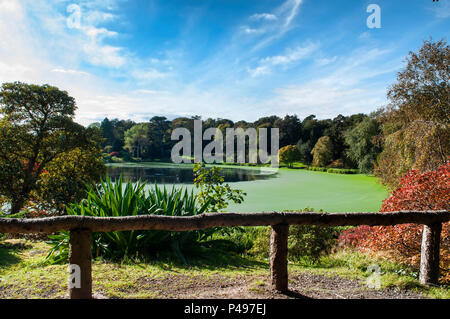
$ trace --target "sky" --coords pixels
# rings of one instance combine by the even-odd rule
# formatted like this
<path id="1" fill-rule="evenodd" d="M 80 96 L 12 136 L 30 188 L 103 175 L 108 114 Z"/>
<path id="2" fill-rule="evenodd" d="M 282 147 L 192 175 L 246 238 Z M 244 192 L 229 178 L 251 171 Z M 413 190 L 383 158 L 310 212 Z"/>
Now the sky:
<path id="1" fill-rule="evenodd" d="M 172 119 L 179 116 L 195 116 L 252 121 L 264 116 L 295 114 L 301 119 L 313 113 L 320 119 L 331 118 L 341 114 L 369 113 L 387 104 L 385 90 L 396 81 L 396 75 L 405 65 L 405 59 L 410 51 L 417 51 L 425 40 L 450 39 L 450 0 L 339 0 L 110 0 L 0 0 L 0 83 L 17 81 L 39 84 L 50 84 L 68 92 L 77 102 L 76 121 L 85 125 L 107 118 L 131 119 L 141 123 L 156 115 Z M 380 28 L 368 28 L 367 19 L 375 12 L 367 9 L 373 3 L 380 8 Z"/>

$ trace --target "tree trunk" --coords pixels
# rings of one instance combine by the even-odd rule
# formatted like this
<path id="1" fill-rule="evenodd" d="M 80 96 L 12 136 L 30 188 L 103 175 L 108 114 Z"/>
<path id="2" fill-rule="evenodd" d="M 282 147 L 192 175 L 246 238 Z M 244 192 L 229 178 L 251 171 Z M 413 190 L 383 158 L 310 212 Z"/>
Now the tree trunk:
<path id="1" fill-rule="evenodd" d="M 287 265 L 288 239 L 289 225 L 285 224 L 278 224 L 272 226 L 270 242 L 270 265 L 272 288 L 280 292 L 286 292 L 288 289 L 288 272 Z"/>
<path id="2" fill-rule="evenodd" d="M 17 199 L 13 201 L 11 207 L 10 214 L 15 214 L 20 212 L 24 205 L 25 201 L 22 199 Z"/>
<path id="3" fill-rule="evenodd" d="M 69 299 L 92 299 L 92 267 L 91 262 L 92 258 L 91 251 L 91 231 L 86 229 L 75 229 L 70 231 L 69 252 L 69 265 L 71 274 L 69 278 Z"/>
<path id="4" fill-rule="evenodd" d="M 442 223 L 431 223 L 433 224 L 424 225 L 423 230 L 421 251 L 420 272 L 420 283 L 427 285 L 433 285 L 438 284 L 439 272 L 439 263 L 440 243 L 440 239 L 442 227 Z"/>

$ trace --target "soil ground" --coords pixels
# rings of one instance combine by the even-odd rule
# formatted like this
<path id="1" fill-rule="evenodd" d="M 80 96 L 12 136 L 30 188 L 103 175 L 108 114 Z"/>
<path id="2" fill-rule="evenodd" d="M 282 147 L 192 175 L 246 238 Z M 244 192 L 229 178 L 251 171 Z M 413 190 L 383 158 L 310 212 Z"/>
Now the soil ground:
<path id="1" fill-rule="evenodd" d="M 158 298 L 169 299 L 175 298 L 180 299 L 286 299 L 290 298 L 297 299 L 421 299 L 425 297 L 419 293 L 398 288 L 386 289 L 370 289 L 363 280 L 348 279 L 337 276 L 332 277 L 305 272 L 291 274 L 289 281 L 290 291 L 286 293 L 277 293 L 271 289 L 269 276 L 259 275 L 252 276 L 244 275 L 231 278 L 227 276 L 218 275 L 208 276 L 196 276 L 174 275 L 159 279 L 144 277 L 139 279 L 133 289 L 142 293 L 146 290 L 157 292 Z M 100 292 L 95 294 L 96 298 L 105 298 Z"/>

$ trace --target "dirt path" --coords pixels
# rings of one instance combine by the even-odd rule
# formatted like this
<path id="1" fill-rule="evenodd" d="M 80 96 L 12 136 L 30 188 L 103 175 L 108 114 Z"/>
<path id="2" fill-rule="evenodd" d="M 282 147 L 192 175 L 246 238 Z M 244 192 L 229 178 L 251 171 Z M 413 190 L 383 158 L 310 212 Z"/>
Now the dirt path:
<path id="1" fill-rule="evenodd" d="M 219 275 L 203 276 L 172 275 L 159 279 L 144 277 L 140 278 L 133 288 L 133 292 L 147 290 L 158 293 L 158 298 L 164 298 L 225 299 L 233 299 L 237 298 L 252 299 L 297 298 L 312 299 L 411 299 L 425 298 L 420 294 L 412 291 L 396 289 L 374 289 L 368 288 L 364 281 L 313 274 L 306 272 L 294 273 L 290 275 L 290 292 L 286 294 L 274 293 L 270 288 L 270 277 L 261 275 L 255 276 L 249 275 L 232 277 Z"/>

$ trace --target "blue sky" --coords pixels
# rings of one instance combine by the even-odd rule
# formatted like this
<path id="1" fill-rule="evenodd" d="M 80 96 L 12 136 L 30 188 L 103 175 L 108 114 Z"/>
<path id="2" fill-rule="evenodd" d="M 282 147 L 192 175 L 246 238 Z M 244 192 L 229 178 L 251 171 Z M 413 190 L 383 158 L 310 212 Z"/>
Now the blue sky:
<path id="1" fill-rule="evenodd" d="M 262 116 L 296 114 L 302 118 L 314 113 L 319 118 L 331 118 L 339 114 L 369 113 L 384 105 L 387 87 L 393 83 L 409 51 L 416 51 L 425 39 L 448 39 L 450 27 L 450 0 L 398 0 L 394 1 L 380 0 L 363 1 L 353 0 L 186 0 L 182 1 L 82 0 L 0 0 L 0 82 L 21 81 L 32 83 L 49 83 L 67 91 L 76 98 L 78 108 L 75 119 L 84 125 L 108 117 L 144 121 L 155 115 L 163 115 L 168 117 L 200 115 L 204 118 L 217 117 L 253 121 Z M 366 19 L 371 13 L 365 12 L 369 4 L 377 4 L 381 9 L 381 28 L 367 28 Z"/>

